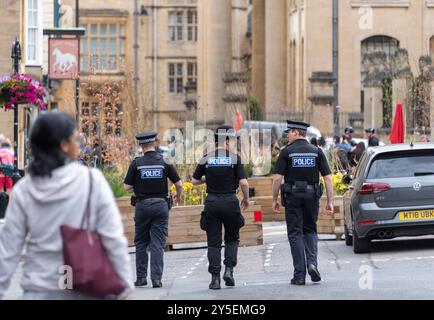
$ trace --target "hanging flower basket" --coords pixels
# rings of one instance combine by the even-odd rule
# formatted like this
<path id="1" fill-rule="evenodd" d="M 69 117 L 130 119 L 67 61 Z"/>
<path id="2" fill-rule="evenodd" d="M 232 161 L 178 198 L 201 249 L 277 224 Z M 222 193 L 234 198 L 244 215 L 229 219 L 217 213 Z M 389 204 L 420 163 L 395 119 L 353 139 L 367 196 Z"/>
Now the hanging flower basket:
<path id="1" fill-rule="evenodd" d="M 42 84 L 36 81 L 29 76 L 24 74 L 19 74 L 0 78 L 0 108 L 3 108 L 7 110 L 14 109 L 14 104 L 31 104 L 40 109 L 45 110 L 46 106 L 44 102 L 45 94 Z"/>

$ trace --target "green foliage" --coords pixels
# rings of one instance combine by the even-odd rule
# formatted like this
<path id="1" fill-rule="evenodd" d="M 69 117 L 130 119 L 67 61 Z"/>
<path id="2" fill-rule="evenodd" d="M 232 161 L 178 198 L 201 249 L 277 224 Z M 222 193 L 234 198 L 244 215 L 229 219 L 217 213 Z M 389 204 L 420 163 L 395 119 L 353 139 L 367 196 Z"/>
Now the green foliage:
<path id="1" fill-rule="evenodd" d="M 123 188 L 124 182 L 124 178 L 121 174 L 117 169 L 107 168 L 103 168 L 102 171 L 112 190 L 115 197 L 116 198 L 118 198 L 132 195 L 132 192 L 128 191 L 127 191 Z"/>
<path id="2" fill-rule="evenodd" d="M 244 166 L 245 170 L 246 176 L 249 178 L 253 176 L 253 165 L 250 161 L 250 163 Z"/>
<path id="3" fill-rule="evenodd" d="M 273 175 L 275 171 L 275 167 L 278 159 L 278 155 L 276 154 L 272 156 L 271 160 L 271 164 L 270 175 Z"/>
<path id="4" fill-rule="evenodd" d="M 382 98 L 383 106 L 383 126 L 386 128 L 391 128 L 392 124 L 393 102 L 392 81 L 393 80 L 389 78 L 384 80 L 383 81 L 383 87 L 382 85 L 383 93 L 383 100 Z"/>
<path id="5" fill-rule="evenodd" d="M 249 120 L 256 121 L 258 121 L 262 119 L 262 115 L 261 108 L 259 101 L 255 96 L 250 96 L 249 99 L 248 104 L 248 108 Z"/>

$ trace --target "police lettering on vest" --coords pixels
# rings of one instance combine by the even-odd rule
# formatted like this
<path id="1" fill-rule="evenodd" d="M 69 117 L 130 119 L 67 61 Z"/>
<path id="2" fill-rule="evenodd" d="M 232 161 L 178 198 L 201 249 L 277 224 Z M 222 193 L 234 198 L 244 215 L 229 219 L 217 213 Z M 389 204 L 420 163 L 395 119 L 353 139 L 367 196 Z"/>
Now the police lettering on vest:
<path id="1" fill-rule="evenodd" d="M 168 198 L 168 179 L 170 179 L 172 183 L 177 183 L 180 179 L 179 175 L 178 175 L 174 166 L 168 163 L 164 160 L 163 156 L 154 151 L 145 153 L 144 157 L 137 158 L 134 160 L 129 169 L 125 180 L 125 184 L 133 186 L 135 195 L 140 198 Z"/>
<path id="2" fill-rule="evenodd" d="M 292 167 L 295 168 L 315 168 L 316 166 L 316 159 L 317 155 L 290 155 L 290 156 L 292 159 Z"/>
<path id="3" fill-rule="evenodd" d="M 210 166 L 230 166 L 232 165 L 232 161 L 230 157 L 211 157 L 210 159 L 209 157 L 207 164 Z"/>
<path id="4" fill-rule="evenodd" d="M 138 167 L 139 172 L 140 170 L 141 175 L 141 179 L 162 179 L 164 176 L 163 172 L 164 170 L 164 166 L 141 166 L 143 167 Z"/>

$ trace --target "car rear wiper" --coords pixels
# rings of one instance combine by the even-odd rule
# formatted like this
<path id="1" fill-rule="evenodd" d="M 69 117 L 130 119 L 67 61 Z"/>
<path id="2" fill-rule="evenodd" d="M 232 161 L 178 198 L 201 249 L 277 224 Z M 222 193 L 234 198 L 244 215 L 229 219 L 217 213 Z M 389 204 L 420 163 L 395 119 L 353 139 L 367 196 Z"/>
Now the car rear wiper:
<path id="1" fill-rule="evenodd" d="M 416 172 L 413 174 L 417 177 L 418 176 L 425 176 L 434 175 L 434 172 Z"/>

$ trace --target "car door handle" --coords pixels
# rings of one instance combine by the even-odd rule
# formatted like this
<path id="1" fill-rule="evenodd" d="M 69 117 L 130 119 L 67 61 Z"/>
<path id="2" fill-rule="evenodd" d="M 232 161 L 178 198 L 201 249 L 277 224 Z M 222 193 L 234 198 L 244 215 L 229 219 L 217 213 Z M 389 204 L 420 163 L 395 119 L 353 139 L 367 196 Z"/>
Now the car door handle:
<path id="1" fill-rule="evenodd" d="M 356 189 L 355 188 L 354 186 L 351 186 L 347 189 L 352 190 Z"/>

